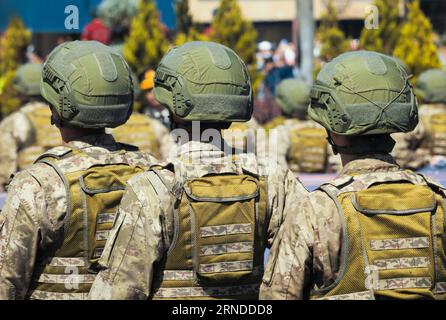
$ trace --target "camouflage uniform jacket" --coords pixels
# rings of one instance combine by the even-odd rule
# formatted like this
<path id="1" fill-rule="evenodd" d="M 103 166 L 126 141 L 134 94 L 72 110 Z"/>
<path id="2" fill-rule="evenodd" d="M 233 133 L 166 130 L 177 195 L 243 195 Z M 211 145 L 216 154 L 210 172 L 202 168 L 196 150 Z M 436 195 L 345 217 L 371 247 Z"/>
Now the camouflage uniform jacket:
<path id="1" fill-rule="evenodd" d="M 151 295 L 153 275 L 160 271 L 156 269 L 156 263 L 161 260 L 167 251 L 174 232 L 174 222 L 172 206 L 172 196 L 162 184 L 154 188 L 148 180 L 148 175 L 154 172 L 148 172 L 131 178 L 119 210 L 117 221 L 112 231 L 100 262 L 105 269 L 99 273 L 90 292 L 90 299 L 146 299 Z M 270 164 L 261 164 L 253 154 L 240 154 L 241 166 L 267 176 L 268 196 L 267 210 L 271 213 L 271 217 L 267 233 L 268 246 L 272 245 L 279 228 L 286 215 L 295 215 L 295 204 L 299 197 L 307 194 L 306 190 L 290 171 Z M 210 144 L 198 142 L 188 142 L 179 147 L 174 166 L 184 166 L 181 171 L 185 172 L 187 176 L 179 176 L 169 170 L 160 170 L 161 174 L 168 183 L 176 185 L 189 176 L 195 177 L 200 175 L 200 170 L 194 161 L 198 161 L 202 165 L 216 173 L 233 172 L 235 163 L 231 155 L 225 156 L 224 152 L 219 148 Z"/>
<path id="2" fill-rule="evenodd" d="M 30 168 L 20 172 L 15 176 L 10 185 L 5 205 L 0 215 L 0 299 L 24 299 L 28 292 L 39 256 L 47 254 L 61 242 L 61 233 L 64 227 L 64 219 L 67 212 L 67 193 L 63 181 L 53 168 L 44 163 L 35 163 Z M 113 157 L 124 157 L 130 161 L 148 166 L 155 160 L 142 152 L 113 153 L 121 148 L 110 135 L 96 135 L 83 137 L 75 141 L 68 143 L 69 147 L 79 149 L 95 158 L 102 157 L 105 165 L 108 161 L 117 160 Z M 39 178 L 39 183 L 35 177 Z"/>
<path id="3" fill-rule="evenodd" d="M 422 143 L 424 142 L 425 138 L 425 131 L 424 127 L 423 122 L 420 121 L 416 128 L 412 132 L 406 133 L 393 133 L 391 136 L 396 142 L 395 146 L 392 152 L 392 156 L 394 157 L 396 161 L 401 167 L 409 169 L 416 170 L 428 164 L 430 157 L 429 150 L 422 147 Z"/>
<path id="4" fill-rule="evenodd" d="M 325 288 L 335 281 L 340 271 L 341 262 L 341 250 L 343 239 L 341 218 L 335 203 L 325 192 L 318 190 L 302 198 L 294 206 L 300 209 L 297 215 L 288 215 L 271 250 L 260 291 L 260 299 L 276 299 L 280 300 L 289 299 L 309 299 L 310 291 Z M 421 184 L 427 184 L 423 178 L 413 173 L 404 172 L 395 162 L 391 156 L 373 155 L 348 163 L 341 173 L 340 178 L 359 174 L 364 177 L 373 179 L 377 176 L 385 175 L 386 179 L 405 174 Z M 360 187 L 353 182 L 343 187 L 353 191 Z"/>
<path id="5" fill-rule="evenodd" d="M 18 111 L 5 118 L 0 124 L 0 192 L 4 191 L 5 187 L 8 183 L 12 174 L 16 173 L 19 169 L 19 152 L 35 143 L 36 131 L 39 128 L 34 128 L 26 113 L 35 111 L 42 108 L 48 109 L 48 105 L 38 102 L 33 102 L 24 106 Z M 62 143 L 59 137 L 58 141 L 54 141 L 54 145 Z"/>

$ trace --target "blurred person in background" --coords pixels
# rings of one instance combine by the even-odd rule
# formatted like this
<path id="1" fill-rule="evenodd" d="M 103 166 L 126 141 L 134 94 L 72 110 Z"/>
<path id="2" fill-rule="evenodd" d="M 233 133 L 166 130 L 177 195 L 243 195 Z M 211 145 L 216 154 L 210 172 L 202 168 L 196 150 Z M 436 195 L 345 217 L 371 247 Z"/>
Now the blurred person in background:
<path id="1" fill-rule="evenodd" d="M 140 97 L 143 101 L 141 106 L 141 101 L 134 102 L 134 108 L 132 114 L 126 123 L 109 131 L 118 141 L 137 146 L 141 151 L 149 153 L 156 158 L 161 160 L 166 159 L 174 146 L 174 142 L 170 137 L 168 127 L 161 121 L 160 114 L 157 118 L 154 113 L 147 115 L 139 111 L 147 111 L 147 106 L 148 96 L 153 98 L 154 102 L 164 109 L 153 97 L 153 93 L 149 93 L 153 88 L 153 75 L 148 76 L 140 83 L 137 77 L 132 72 L 132 78 L 135 89 L 135 98 Z M 152 109 L 156 108 L 151 105 Z"/>
<path id="2" fill-rule="evenodd" d="M 278 147 L 278 157 L 280 165 L 287 166 L 295 173 L 323 173 L 327 171 L 328 167 L 328 158 L 330 146 L 327 141 L 327 134 L 325 129 L 314 121 L 309 119 L 307 110 L 310 102 L 310 88 L 303 80 L 295 79 L 286 79 L 279 84 L 276 93 L 276 102 L 282 111 L 282 116 L 277 118 L 265 127 L 268 130 L 276 129 L 280 140 Z"/>
<path id="3" fill-rule="evenodd" d="M 421 148 L 425 150 L 427 155 L 431 155 L 429 160 L 427 156 L 423 159 L 429 161 L 432 166 L 446 167 L 446 72 L 438 69 L 431 69 L 421 74 L 418 79 L 415 87 L 418 100 L 421 104 L 419 108 L 419 116 L 425 130 L 425 138 L 422 143 Z"/>
<path id="4" fill-rule="evenodd" d="M 17 70 L 13 83 L 15 90 L 19 91 L 19 96 L 23 105 L 20 109 L 7 117 L 0 124 L 0 192 L 4 192 L 12 174 L 27 168 L 44 152 L 53 147 L 60 145 L 62 142 L 59 132 L 56 127 L 52 125 L 50 120 L 51 114 L 49 107 L 43 100 L 40 93 L 40 81 L 42 70 L 42 65 L 29 63 L 22 66 Z"/>

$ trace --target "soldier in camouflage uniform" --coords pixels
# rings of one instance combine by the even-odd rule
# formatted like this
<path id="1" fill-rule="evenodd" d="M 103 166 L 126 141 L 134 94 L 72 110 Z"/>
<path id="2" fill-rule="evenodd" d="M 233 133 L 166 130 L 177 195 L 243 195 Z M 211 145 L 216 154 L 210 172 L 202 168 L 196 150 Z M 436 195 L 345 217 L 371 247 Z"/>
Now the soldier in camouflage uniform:
<path id="1" fill-rule="evenodd" d="M 110 131 L 117 141 L 137 146 L 141 151 L 149 153 L 158 159 L 165 160 L 172 148 L 174 148 L 173 141 L 170 137 L 168 129 L 161 119 L 148 114 L 140 113 L 135 110 L 129 119 L 126 123 Z M 148 94 L 147 91 L 153 91 L 153 78 L 151 84 L 149 79 L 144 79 L 140 84 L 137 77 L 132 74 L 132 78 L 135 86 L 135 96 L 140 96 L 142 92 L 145 100 Z"/>
<path id="2" fill-rule="evenodd" d="M 410 85 L 407 73 L 390 57 L 375 52 L 361 51 L 343 54 L 324 66 L 318 76 L 311 93 L 310 117 L 325 127 L 330 133 L 331 143 L 335 151 L 340 153 L 344 167 L 338 178 L 324 185 L 295 204 L 300 210 L 297 215 L 288 215 L 275 242 L 269 257 L 260 293 L 261 299 L 446 299 L 446 265 L 444 225 L 445 214 L 444 202 L 446 190 L 438 183 L 429 178 L 400 168 L 389 154 L 394 144 L 390 136 L 392 132 L 408 132 L 414 129 L 418 122 L 416 98 Z"/>
<path id="3" fill-rule="evenodd" d="M 281 82 L 276 89 L 276 102 L 282 111 L 283 117 L 275 120 L 277 133 L 281 140 L 278 146 L 278 151 L 279 163 L 284 166 L 288 165 L 291 170 L 296 173 L 317 173 L 326 172 L 328 168 L 329 145 L 326 139 L 327 135 L 325 129 L 313 121 L 308 119 L 307 109 L 310 101 L 310 88 L 306 85 L 304 81 L 296 79 L 288 79 Z"/>
<path id="4" fill-rule="evenodd" d="M 0 124 L 0 192 L 4 192 L 12 174 L 29 167 L 37 158 L 41 154 L 51 148 L 61 144 L 61 138 L 58 130 L 50 122 L 50 117 L 51 113 L 47 104 L 43 103 L 40 93 L 39 87 L 42 68 L 41 64 L 27 64 L 22 66 L 17 70 L 14 82 L 14 87 L 19 93 L 24 105 L 20 110 L 12 114 L 3 120 Z"/>
<path id="5" fill-rule="evenodd" d="M 263 271 L 263 255 L 265 248 L 271 246 L 285 215 L 294 215 L 296 200 L 307 192 L 291 172 L 265 159 L 261 161 L 252 154 L 236 154 L 219 138 L 221 130 L 227 129 L 232 122 L 242 122 L 250 119 L 252 112 L 252 90 L 246 66 L 234 52 L 225 46 L 209 42 L 192 42 L 171 50 L 162 60 L 157 70 L 155 82 L 155 94 L 157 99 L 170 110 L 175 125 L 187 136 L 178 150 L 177 156 L 166 163 L 154 166 L 147 172 L 132 179 L 120 206 L 116 223 L 100 263 L 104 269 L 99 274 L 92 288 L 90 299 L 216 299 L 229 298 L 252 299 L 257 298 Z M 198 121 L 201 127 L 200 136 L 189 135 Z"/>
<path id="6" fill-rule="evenodd" d="M 439 70 L 428 70 L 420 75 L 417 81 L 416 88 L 416 93 L 422 104 L 419 110 L 419 114 L 421 122 L 425 130 L 425 138 L 422 142 L 421 148 L 424 152 L 426 159 L 434 165 L 442 159 L 444 160 L 446 155 L 446 72 Z"/>
<path id="7" fill-rule="evenodd" d="M 122 57 L 106 46 L 94 41 L 77 41 L 60 44 L 50 55 L 43 68 L 41 84 L 41 93 L 51 107 L 51 120 L 60 132 L 64 145 L 51 149 L 39 157 L 31 167 L 17 174 L 11 182 L 7 198 L 0 219 L 0 299 L 85 299 L 95 277 L 96 263 L 102 252 L 128 179 L 135 174 L 145 171 L 153 160 L 133 146 L 117 143 L 112 136 L 105 133 L 105 127 L 115 127 L 124 123 L 132 113 L 133 87 L 128 65 Z"/>

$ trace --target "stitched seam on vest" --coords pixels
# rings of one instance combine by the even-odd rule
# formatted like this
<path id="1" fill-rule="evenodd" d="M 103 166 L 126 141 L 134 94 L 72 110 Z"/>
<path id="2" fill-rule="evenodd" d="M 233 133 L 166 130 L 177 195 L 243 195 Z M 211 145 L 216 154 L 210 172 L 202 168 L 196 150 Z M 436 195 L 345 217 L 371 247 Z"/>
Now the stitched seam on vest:
<path id="1" fill-rule="evenodd" d="M 227 243 L 223 244 L 211 245 L 201 246 L 200 249 L 200 256 L 207 256 L 224 254 L 233 253 L 252 252 L 253 250 L 252 243 L 250 242 L 236 242 L 232 243 Z"/>
<path id="2" fill-rule="evenodd" d="M 362 291 L 364 292 L 359 292 L 347 294 L 337 295 L 325 297 L 317 299 L 318 300 L 373 300 L 373 296 L 370 291 Z"/>
<path id="3" fill-rule="evenodd" d="M 436 211 L 435 213 L 431 215 L 430 219 L 431 223 L 432 247 L 433 245 L 433 259 L 434 275 L 433 273 L 434 279 L 434 283 L 436 283 L 439 278 L 438 263 L 437 264 L 438 255 L 438 251 L 437 240 L 435 236 L 438 233 L 436 232 L 437 226 L 437 220 Z"/>
<path id="4" fill-rule="evenodd" d="M 83 259 L 82 258 L 78 258 L 72 257 L 74 258 L 57 257 L 54 257 L 49 261 L 48 265 L 52 267 L 84 267 L 85 263 Z"/>
<path id="5" fill-rule="evenodd" d="M 230 272 L 239 271 L 252 270 L 253 268 L 253 261 L 251 260 L 246 260 L 242 261 L 234 261 L 222 262 L 206 264 L 200 264 L 199 269 L 200 273 L 217 273 Z"/>
<path id="6" fill-rule="evenodd" d="M 73 284 L 71 285 L 80 284 L 90 284 L 94 282 L 96 275 L 92 274 L 53 274 L 43 273 L 38 276 L 37 282 L 41 283 L 54 284 Z"/>
<path id="7" fill-rule="evenodd" d="M 412 238 L 402 238 L 386 239 L 382 239 L 370 240 L 370 248 L 372 251 L 391 250 L 415 249 L 429 248 L 429 237 L 414 237 Z"/>
<path id="8" fill-rule="evenodd" d="M 30 298 L 40 300 L 86 300 L 88 296 L 88 293 L 69 293 L 51 292 L 36 290 L 34 290 L 31 295 Z"/>
<path id="9" fill-rule="evenodd" d="M 393 290 L 397 289 L 416 288 L 430 288 L 432 285 L 432 281 L 430 277 L 403 277 L 401 278 L 395 278 L 389 279 L 379 280 L 378 284 L 379 290 Z"/>
<path id="10" fill-rule="evenodd" d="M 89 216 L 87 202 L 87 197 L 85 192 L 81 192 L 81 196 L 83 209 L 83 231 L 82 229 L 83 237 L 83 246 L 84 254 L 83 252 L 85 262 L 87 267 L 91 266 L 90 265 L 89 258 L 89 237 L 88 218 Z M 82 177 L 79 178 L 79 183 L 82 183 Z M 82 187 L 81 190 L 83 191 Z"/>
<path id="11" fill-rule="evenodd" d="M 195 212 L 194 212 L 191 204 L 188 198 L 186 197 L 187 204 L 190 217 L 191 237 L 191 246 L 192 268 L 197 271 L 197 267 L 199 263 L 199 260 L 197 256 L 198 254 L 197 250 L 194 248 L 197 248 L 196 234 L 195 229 L 196 223 Z M 202 265 L 201 264 L 199 268 L 201 272 L 202 266 Z M 196 275 L 196 273 L 195 272 L 194 275 L 194 279 Z"/>
<path id="12" fill-rule="evenodd" d="M 154 297 L 163 298 L 186 297 L 195 297 L 218 296 L 247 295 L 248 294 L 258 294 L 259 284 L 252 285 L 245 285 L 225 287 L 200 287 L 178 288 L 161 288 L 155 293 Z"/>
<path id="13" fill-rule="evenodd" d="M 247 234 L 251 233 L 251 225 L 252 224 L 249 223 L 245 224 L 236 224 L 222 225 L 202 227 L 200 229 L 200 234 L 201 238 L 203 238 L 215 236 L 220 236 L 238 234 Z"/>
<path id="14" fill-rule="evenodd" d="M 417 268 L 425 268 L 429 267 L 429 257 L 404 257 L 400 258 L 382 259 L 373 261 L 373 266 L 377 267 L 380 270 L 392 270 L 396 269 Z"/>

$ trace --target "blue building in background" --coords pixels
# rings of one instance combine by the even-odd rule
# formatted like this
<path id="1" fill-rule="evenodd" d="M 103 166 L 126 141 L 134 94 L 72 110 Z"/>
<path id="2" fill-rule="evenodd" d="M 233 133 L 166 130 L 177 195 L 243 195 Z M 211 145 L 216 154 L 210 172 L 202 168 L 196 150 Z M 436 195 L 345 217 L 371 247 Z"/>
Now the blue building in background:
<path id="1" fill-rule="evenodd" d="M 96 8 L 101 2 L 101 0 L 0 0 L 0 31 L 4 31 L 8 24 L 10 18 L 14 16 L 20 17 L 24 22 L 27 28 L 34 33 L 55 33 L 60 34 L 81 33 L 85 25 L 91 21 Z M 170 29 L 175 28 L 175 23 L 174 0 L 156 0 L 158 8 L 160 12 L 162 22 Z M 70 13 L 69 6 L 75 5 L 79 10 L 79 29 L 67 29 L 65 26 L 65 19 Z"/>

